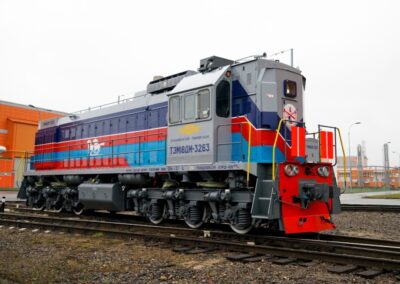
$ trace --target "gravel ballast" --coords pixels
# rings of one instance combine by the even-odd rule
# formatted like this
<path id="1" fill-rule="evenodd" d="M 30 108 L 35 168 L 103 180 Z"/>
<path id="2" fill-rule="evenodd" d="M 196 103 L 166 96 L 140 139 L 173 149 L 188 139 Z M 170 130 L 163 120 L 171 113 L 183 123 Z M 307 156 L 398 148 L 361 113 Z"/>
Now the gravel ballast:
<path id="1" fill-rule="evenodd" d="M 364 279 L 353 274 L 346 274 L 340 275 L 327 272 L 327 268 L 333 265 L 326 263 L 317 263 L 310 267 L 304 267 L 294 264 L 279 266 L 268 261 L 246 264 L 228 261 L 224 258 L 229 253 L 221 252 L 214 252 L 203 254 L 190 255 L 174 252 L 164 244 L 152 243 L 146 243 L 141 240 L 127 240 L 111 239 L 100 234 L 88 235 L 80 235 L 55 232 L 44 233 L 43 231 L 33 232 L 29 230 L 21 231 L 17 228 L 2 227 L 0 231 L 0 283 L 161 283 L 320 283 L 396 283 L 396 277 L 392 274 L 383 274 L 371 280 Z M 335 217 L 338 229 L 331 233 L 399 240 L 399 215 L 394 213 L 360 212 L 345 212 Z"/>

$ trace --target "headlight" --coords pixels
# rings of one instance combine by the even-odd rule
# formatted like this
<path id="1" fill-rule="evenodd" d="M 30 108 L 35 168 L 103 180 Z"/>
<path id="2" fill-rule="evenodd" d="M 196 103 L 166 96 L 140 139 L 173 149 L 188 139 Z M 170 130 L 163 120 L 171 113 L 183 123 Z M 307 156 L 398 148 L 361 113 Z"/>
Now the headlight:
<path id="1" fill-rule="evenodd" d="M 285 174 L 288 176 L 292 177 L 298 174 L 299 173 L 299 169 L 297 165 L 289 164 L 287 164 L 284 168 Z"/>
<path id="2" fill-rule="evenodd" d="M 330 173 L 329 172 L 329 168 L 325 166 L 321 166 L 323 167 L 319 167 L 318 170 L 318 174 L 323 177 L 328 177 Z"/>

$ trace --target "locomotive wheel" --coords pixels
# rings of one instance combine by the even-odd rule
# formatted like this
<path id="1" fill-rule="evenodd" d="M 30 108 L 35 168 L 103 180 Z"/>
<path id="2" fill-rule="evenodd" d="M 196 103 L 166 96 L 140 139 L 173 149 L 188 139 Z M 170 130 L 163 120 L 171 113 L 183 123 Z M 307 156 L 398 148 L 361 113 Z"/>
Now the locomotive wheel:
<path id="1" fill-rule="evenodd" d="M 235 232 L 239 234 L 246 234 L 253 228 L 254 224 L 254 219 L 253 221 L 249 211 L 245 209 L 239 209 L 236 213 L 236 218 L 232 220 L 231 219 L 230 225 L 231 229 Z"/>
<path id="2" fill-rule="evenodd" d="M 54 206 L 53 210 L 57 213 L 60 213 L 63 209 L 63 204 L 61 204 L 63 203 L 59 204 L 55 206 Z"/>
<path id="3" fill-rule="evenodd" d="M 189 214 L 187 214 L 184 218 L 185 223 L 191 228 L 194 229 L 200 228 L 204 223 L 207 217 L 207 211 L 206 207 L 194 206 L 188 208 Z"/>
<path id="4" fill-rule="evenodd" d="M 148 218 L 151 223 L 157 225 L 161 223 L 164 219 L 164 218 L 166 211 L 166 205 L 164 204 L 152 204 L 151 207 L 151 213 L 152 211 L 153 210 L 161 210 L 161 214 L 159 213 L 154 215 L 158 215 L 159 216 L 154 216 L 152 213 L 150 214 Z M 157 207 L 157 208 L 155 207 L 156 205 Z"/>
<path id="5" fill-rule="evenodd" d="M 42 211 L 44 210 L 46 206 L 45 202 L 40 202 L 42 203 L 36 204 L 34 205 L 33 209 L 35 210 Z"/>
<path id="6" fill-rule="evenodd" d="M 253 224 L 250 225 L 246 228 L 241 228 L 243 227 L 236 225 L 238 224 L 234 224 L 230 223 L 230 226 L 232 230 L 236 233 L 241 234 L 246 234 L 253 228 Z"/>
<path id="7" fill-rule="evenodd" d="M 73 211 L 75 215 L 81 215 L 83 212 L 84 211 L 83 207 L 84 206 L 80 203 L 79 202 L 77 206 L 72 208 L 72 212 Z"/>

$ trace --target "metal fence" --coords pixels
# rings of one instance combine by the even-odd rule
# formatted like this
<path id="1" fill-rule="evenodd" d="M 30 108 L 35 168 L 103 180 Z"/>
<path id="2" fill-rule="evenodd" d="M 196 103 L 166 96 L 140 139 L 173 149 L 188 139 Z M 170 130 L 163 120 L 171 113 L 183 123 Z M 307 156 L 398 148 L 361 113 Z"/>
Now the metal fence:
<path id="1" fill-rule="evenodd" d="M 351 186 L 357 188 L 388 188 L 395 189 L 400 188 L 400 168 L 390 167 L 392 168 L 386 168 L 382 166 L 368 166 L 370 167 L 356 168 L 351 169 L 346 171 L 347 175 L 346 180 L 349 187 L 351 181 Z M 337 168 L 337 178 L 339 186 L 344 186 L 344 170 L 341 168 Z"/>

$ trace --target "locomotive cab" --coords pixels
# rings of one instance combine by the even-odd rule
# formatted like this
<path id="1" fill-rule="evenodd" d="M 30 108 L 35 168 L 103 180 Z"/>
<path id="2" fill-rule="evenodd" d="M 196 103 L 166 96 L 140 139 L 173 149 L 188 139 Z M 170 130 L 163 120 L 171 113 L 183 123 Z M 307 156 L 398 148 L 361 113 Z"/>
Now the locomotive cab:
<path id="1" fill-rule="evenodd" d="M 217 150 L 217 133 L 222 137 L 228 137 L 230 144 L 230 129 L 226 128 L 224 133 L 218 131 L 221 125 L 230 125 L 231 121 L 231 70 L 230 66 L 224 66 L 216 69 L 190 76 L 183 79 L 168 95 L 168 104 L 169 108 L 168 119 L 168 143 L 167 160 L 169 165 L 186 165 L 193 164 L 193 160 L 197 164 L 213 164 L 218 160 L 218 156 L 215 154 Z M 224 152 L 219 154 L 230 158 L 231 152 L 224 148 Z"/>

